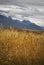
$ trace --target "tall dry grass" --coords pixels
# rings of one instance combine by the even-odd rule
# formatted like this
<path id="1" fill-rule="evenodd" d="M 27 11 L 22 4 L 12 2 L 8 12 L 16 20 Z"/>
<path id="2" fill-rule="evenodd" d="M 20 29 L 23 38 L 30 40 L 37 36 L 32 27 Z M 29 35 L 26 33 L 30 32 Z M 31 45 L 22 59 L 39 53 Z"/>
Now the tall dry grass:
<path id="1" fill-rule="evenodd" d="M 13 28 L 9 29 L 5 29 L 1 28 L 3 29 L 0 28 L 0 65 L 44 65 L 44 31 L 32 31 L 17 29 L 11 29 Z"/>

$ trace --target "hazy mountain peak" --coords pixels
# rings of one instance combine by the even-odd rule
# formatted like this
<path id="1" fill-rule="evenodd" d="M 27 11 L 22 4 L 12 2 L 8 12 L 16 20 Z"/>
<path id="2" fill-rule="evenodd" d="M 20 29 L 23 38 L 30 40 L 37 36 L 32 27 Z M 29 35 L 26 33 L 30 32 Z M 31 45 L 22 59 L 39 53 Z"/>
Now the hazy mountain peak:
<path id="1" fill-rule="evenodd" d="M 3 15 L 0 15 L 0 25 L 1 23 L 3 27 L 12 27 L 16 28 L 14 27 L 21 28 L 27 29 L 38 30 L 44 30 L 44 28 L 41 27 L 36 25 L 37 24 L 31 23 L 31 21 L 26 20 L 22 20 L 22 22 L 19 20 L 14 20 L 10 17 L 11 16 L 7 17 Z"/>

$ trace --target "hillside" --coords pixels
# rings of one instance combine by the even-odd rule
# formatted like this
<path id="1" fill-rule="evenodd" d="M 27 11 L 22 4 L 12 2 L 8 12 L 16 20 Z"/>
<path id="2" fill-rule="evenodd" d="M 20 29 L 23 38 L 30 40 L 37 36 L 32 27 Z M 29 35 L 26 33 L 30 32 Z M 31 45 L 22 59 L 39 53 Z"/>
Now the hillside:
<path id="1" fill-rule="evenodd" d="M 26 20 L 22 20 L 22 21 L 15 19 L 17 20 L 12 19 L 11 16 L 7 17 L 3 15 L 0 15 L 0 27 L 9 28 L 9 27 L 16 28 L 14 27 L 19 28 L 27 29 L 31 30 L 29 29 L 34 30 L 44 30 L 44 27 L 39 26 L 34 23 L 30 22 L 32 21 Z"/>
<path id="2" fill-rule="evenodd" d="M 44 31 L 39 31 L 35 30 L 37 31 L 31 30 L 24 30 L 22 29 L 23 30 L 14 28 L 13 29 L 11 28 L 8 29 L 8 28 L 3 29 L 5 28 L 0 28 L 0 65 L 44 65 Z"/>

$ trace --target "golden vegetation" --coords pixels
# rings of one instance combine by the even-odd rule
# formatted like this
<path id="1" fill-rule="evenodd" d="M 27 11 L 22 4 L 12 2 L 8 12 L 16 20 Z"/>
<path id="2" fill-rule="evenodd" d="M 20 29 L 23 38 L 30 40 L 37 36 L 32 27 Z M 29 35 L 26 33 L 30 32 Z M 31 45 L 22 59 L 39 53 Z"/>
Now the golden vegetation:
<path id="1" fill-rule="evenodd" d="M 11 29 L 5 29 L 1 28 L 3 29 L 0 28 L 0 65 L 44 65 L 44 31 L 35 31 L 29 30 L 31 31 L 26 30 L 16 29 L 9 28 Z"/>

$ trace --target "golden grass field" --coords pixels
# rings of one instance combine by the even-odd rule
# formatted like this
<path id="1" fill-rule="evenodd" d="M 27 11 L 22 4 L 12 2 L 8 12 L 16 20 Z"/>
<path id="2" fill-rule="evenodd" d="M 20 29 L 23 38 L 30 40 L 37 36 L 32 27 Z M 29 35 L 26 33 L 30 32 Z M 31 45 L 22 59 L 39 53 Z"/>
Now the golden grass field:
<path id="1" fill-rule="evenodd" d="M 3 29 L 5 28 L 0 28 L 0 65 L 44 65 L 44 31 L 40 31 L 28 30 L 30 31 L 26 30 L 16 29 L 8 28 L 10 29 L 7 28 Z"/>

